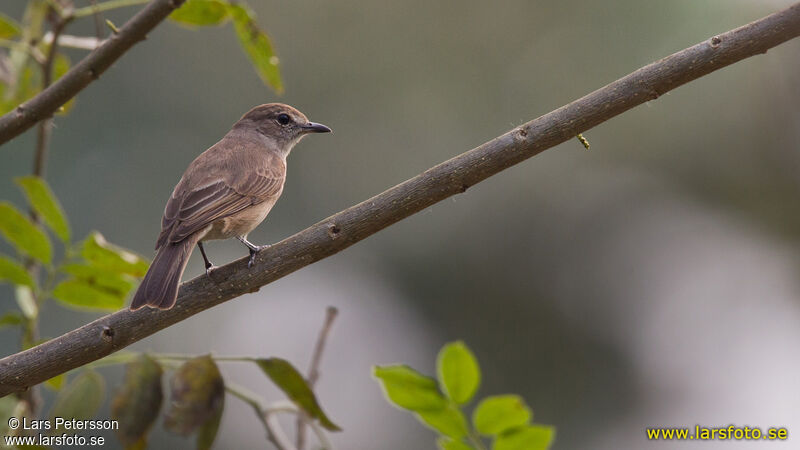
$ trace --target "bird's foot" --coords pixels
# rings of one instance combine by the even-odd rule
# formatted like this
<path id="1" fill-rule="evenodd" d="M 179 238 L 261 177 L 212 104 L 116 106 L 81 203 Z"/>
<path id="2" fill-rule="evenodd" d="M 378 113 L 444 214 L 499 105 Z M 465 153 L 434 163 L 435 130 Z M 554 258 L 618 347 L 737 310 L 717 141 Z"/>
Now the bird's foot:
<path id="1" fill-rule="evenodd" d="M 248 268 L 252 267 L 255 261 L 255 257 L 258 253 L 271 247 L 271 245 L 267 244 L 265 245 L 264 245 L 249 247 L 250 256 L 248 262 Z"/>
<path id="2" fill-rule="evenodd" d="M 210 261 L 207 256 L 204 249 L 203 243 L 201 241 L 197 243 L 197 245 L 201 252 L 204 262 L 205 267 L 206 275 L 212 282 L 216 283 L 211 276 L 211 272 L 216 268 Z"/>
<path id="3" fill-rule="evenodd" d="M 252 267 L 254 263 L 256 254 L 262 251 L 271 247 L 269 244 L 265 245 L 257 245 L 253 244 L 247 240 L 245 236 L 237 236 L 237 239 L 241 241 L 249 250 L 250 256 L 248 262 L 248 268 Z"/>

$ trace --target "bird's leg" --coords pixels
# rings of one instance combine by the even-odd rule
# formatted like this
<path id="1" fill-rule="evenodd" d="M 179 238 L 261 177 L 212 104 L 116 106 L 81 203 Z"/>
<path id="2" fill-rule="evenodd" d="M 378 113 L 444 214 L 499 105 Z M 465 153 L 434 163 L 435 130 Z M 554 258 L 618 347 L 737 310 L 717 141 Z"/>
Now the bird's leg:
<path id="1" fill-rule="evenodd" d="M 237 236 L 237 239 L 241 241 L 249 250 L 250 256 L 248 262 L 248 268 L 252 267 L 254 263 L 255 255 L 259 252 L 270 247 L 270 244 L 264 245 L 256 245 L 249 242 L 246 238 L 246 236 Z"/>
<path id="2" fill-rule="evenodd" d="M 211 272 L 215 267 L 208 259 L 203 246 L 202 242 L 198 241 L 197 245 L 200 250 L 201 253 L 204 260 L 206 272 L 206 274 L 210 279 L 211 275 L 210 277 Z"/>

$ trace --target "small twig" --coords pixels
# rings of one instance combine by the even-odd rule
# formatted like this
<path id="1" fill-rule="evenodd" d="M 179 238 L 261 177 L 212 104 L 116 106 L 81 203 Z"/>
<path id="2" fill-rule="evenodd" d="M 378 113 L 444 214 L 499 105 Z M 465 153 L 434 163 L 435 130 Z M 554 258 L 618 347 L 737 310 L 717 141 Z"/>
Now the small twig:
<path id="1" fill-rule="evenodd" d="M 338 313 L 337 308 L 330 306 L 326 310 L 326 315 L 324 323 L 317 340 L 313 354 L 307 382 L 312 391 L 314 386 L 320 375 L 319 367 L 326 342 L 334 321 Z M 298 450 L 303 450 L 305 446 L 305 425 L 310 422 L 307 413 L 300 411 L 297 418 L 297 426 L 296 446 Z"/>
<path id="2" fill-rule="evenodd" d="M 57 0 L 46 0 L 46 2 L 55 12 L 60 18 L 64 18 L 66 16 L 64 8 Z"/>
<path id="3" fill-rule="evenodd" d="M 84 36 L 78 36 L 63 34 L 61 34 L 59 41 L 59 46 L 62 48 L 70 48 L 84 50 L 93 50 L 106 42 L 105 40 L 94 37 Z M 52 43 L 53 37 L 52 31 L 48 31 L 42 38 L 43 44 L 48 44 Z M 42 55 L 42 61 L 45 59 Z M 17 43 L 15 40 L 11 42 Z"/>
<path id="4" fill-rule="evenodd" d="M 273 414 L 268 411 L 264 411 L 264 424 L 265 422 L 273 437 L 272 441 L 279 449 L 286 450 L 298 450 L 293 446 L 292 446 L 290 438 L 285 434 L 277 419 L 277 415 Z"/>
<path id="5" fill-rule="evenodd" d="M 292 402 L 288 400 L 281 400 L 270 403 L 264 410 L 269 413 L 282 413 L 297 414 L 301 409 L 296 405 Z"/>
<path id="6" fill-rule="evenodd" d="M 33 174 L 39 177 L 44 177 L 46 168 L 46 162 L 50 136 L 52 128 L 52 117 L 48 117 L 39 122 L 37 137 L 37 142 L 34 163 Z M 59 37 L 70 20 L 59 17 L 54 23 L 52 33 L 52 43 L 50 44 L 46 58 L 42 67 L 43 77 L 42 90 L 47 88 L 52 84 L 53 66 L 58 49 L 59 41 Z M 34 223 L 38 220 L 34 213 Z"/>
<path id="7" fill-rule="evenodd" d="M 477 450 L 488 450 L 484 443 L 479 436 L 474 430 L 470 429 L 467 435 L 467 439 L 474 445 Z"/>
<path id="8" fill-rule="evenodd" d="M 225 388 L 228 393 L 236 397 L 250 406 L 255 412 L 266 431 L 268 440 L 274 444 L 280 450 L 296 450 L 288 439 L 277 421 L 272 420 L 270 412 L 263 408 L 260 401 L 254 395 L 247 392 L 244 388 L 236 387 L 227 381 Z"/>
<path id="9" fill-rule="evenodd" d="M 37 128 L 37 140 L 34 163 L 33 173 L 38 176 L 42 176 L 46 169 L 46 162 L 49 140 L 52 128 L 52 118 L 46 118 L 40 122 Z M 38 216 L 34 215 L 34 223 L 38 223 Z"/>
<path id="10" fill-rule="evenodd" d="M 588 151 L 590 149 L 590 145 L 587 139 L 580 133 L 579 133 L 575 136 Z"/>
<path id="11" fill-rule="evenodd" d="M 287 413 L 299 415 L 305 412 L 293 403 L 287 400 L 273 402 L 265 409 L 267 412 L 274 413 Z M 315 421 L 309 421 L 307 424 L 317 436 L 321 450 L 333 450 L 333 446 L 322 427 Z"/>
<path id="12" fill-rule="evenodd" d="M 119 29 L 111 20 L 107 19 L 106 18 L 105 23 L 112 32 L 114 35 L 119 34 L 120 30 Z"/>
<path id="13" fill-rule="evenodd" d="M 338 309 L 330 305 L 326 310 L 326 316 L 323 327 L 321 330 L 315 347 L 309 372 L 308 381 L 309 386 L 313 388 L 314 385 L 319 378 L 320 374 L 319 368 L 325 345 L 334 321 L 338 314 Z"/>
<path id="14" fill-rule="evenodd" d="M 89 363 L 83 367 L 101 367 L 111 365 L 124 364 L 128 363 L 138 357 L 142 353 L 134 351 L 121 351 Z M 186 361 L 194 359 L 199 355 L 158 353 L 144 352 L 150 357 L 161 362 L 174 361 Z M 258 362 L 259 358 L 247 356 L 214 356 L 213 353 L 210 357 L 217 363 L 224 362 Z"/>
<path id="15" fill-rule="evenodd" d="M 94 361 L 79 368 L 73 369 L 76 370 L 83 368 L 96 368 L 121 364 L 126 364 L 133 361 L 143 353 L 130 351 L 120 351 L 100 359 Z M 149 353 L 144 353 L 148 355 L 155 358 L 155 356 Z"/>
<path id="16" fill-rule="evenodd" d="M 52 118 L 48 117 L 40 122 L 38 128 L 33 170 L 33 174 L 38 177 L 43 177 L 45 172 L 47 153 L 52 125 Z M 41 67 L 43 72 L 42 81 L 42 90 L 46 89 L 52 82 L 52 69 L 57 50 L 59 36 L 69 20 L 62 18 L 60 9 L 55 9 L 58 15 L 53 25 L 53 41 L 48 50 L 47 55 Z M 31 318 L 25 321 L 23 332 L 23 343 L 27 346 L 32 345 L 39 337 L 38 318 Z M 28 403 L 30 411 L 35 414 L 39 403 L 37 390 L 34 386 L 24 394 L 24 398 Z M 26 261 L 26 268 L 32 279 L 38 279 L 41 266 L 32 259 Z M 33 288 L 31 295 L 38 308 L 44 298 L 39 291 Z M 40 218 L 32 207 L 29 214 L 33 222 L 38 226 Z M 59 4 L 55 2 L 50 4 L 54 8 L 60 8 Z"/>
<path id="17" fill-rule="evenodd" d="M 74 10 L 72 14 L 73 17 L 78 18 L 86 17 L 115 9 L 131 6 L 141 5 L 149 2 L 151 0 L 113 0 L 85 7 Z"/>
<path id="18" fill-rule="evenodd" d="M 95 24 L 95 30 L 98 41 L 101 41 L 104 37 L 105 33 L 104 32 L 103 21 L 101 12 L 97 10 L 97 0 L 90 0 L 91 6 L 95 10 L 93 15 Z"/>
<path id="19" fill-rule="evenodd" d="M 36 48 L 27 43 L 16 41 L 4 39 L 0 39 L 0 47 L 3 47 L 11 49 L 16 49 L 20 50 L 24 52 L 34 59 L 38 64 L 43 65 L 45 61 L 45 55 L 40 51 Z"/>
<path id="20" fill-rule="evenodd" d="M 216 362 L 257 362 L 258 358 L 246 356 L 217 356 L 211 355 L 211 358 Z M 177 354 L 162 354 L 157 353 L 149 355 L 156 359 L 173 360 L 189 360 L 197 357 L 193 355 Z"/>

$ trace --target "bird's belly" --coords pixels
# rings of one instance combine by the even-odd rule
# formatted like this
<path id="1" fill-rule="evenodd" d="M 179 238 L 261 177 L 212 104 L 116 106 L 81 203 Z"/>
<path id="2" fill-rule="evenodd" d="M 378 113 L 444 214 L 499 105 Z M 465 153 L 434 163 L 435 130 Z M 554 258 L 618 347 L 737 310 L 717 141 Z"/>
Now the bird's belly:
<path id="1" fill-rule="evenodd" d="M 258 226 L 265 218 L 274 205 L 275 201 L 269 200 L 249 207 L 230 216 L 218 220 L 212 223 L 211 227 L 201 240 L 209 240 L 226 239 L 239 236 L 245 236 Z"/>

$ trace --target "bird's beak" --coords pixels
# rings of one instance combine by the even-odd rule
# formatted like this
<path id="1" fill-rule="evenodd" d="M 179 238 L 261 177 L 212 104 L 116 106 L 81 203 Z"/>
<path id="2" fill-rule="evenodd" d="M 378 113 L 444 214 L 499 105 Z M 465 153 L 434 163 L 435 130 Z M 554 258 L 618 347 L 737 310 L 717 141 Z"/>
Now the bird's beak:
<path id="1" fill-rule="evenodd" d="M 309 122 L 308 124 L 300 126 L 305 132 L 312 133 L 325 133 L 333 131 L 328 127 L 322 124 L 313 122 Z"/>

